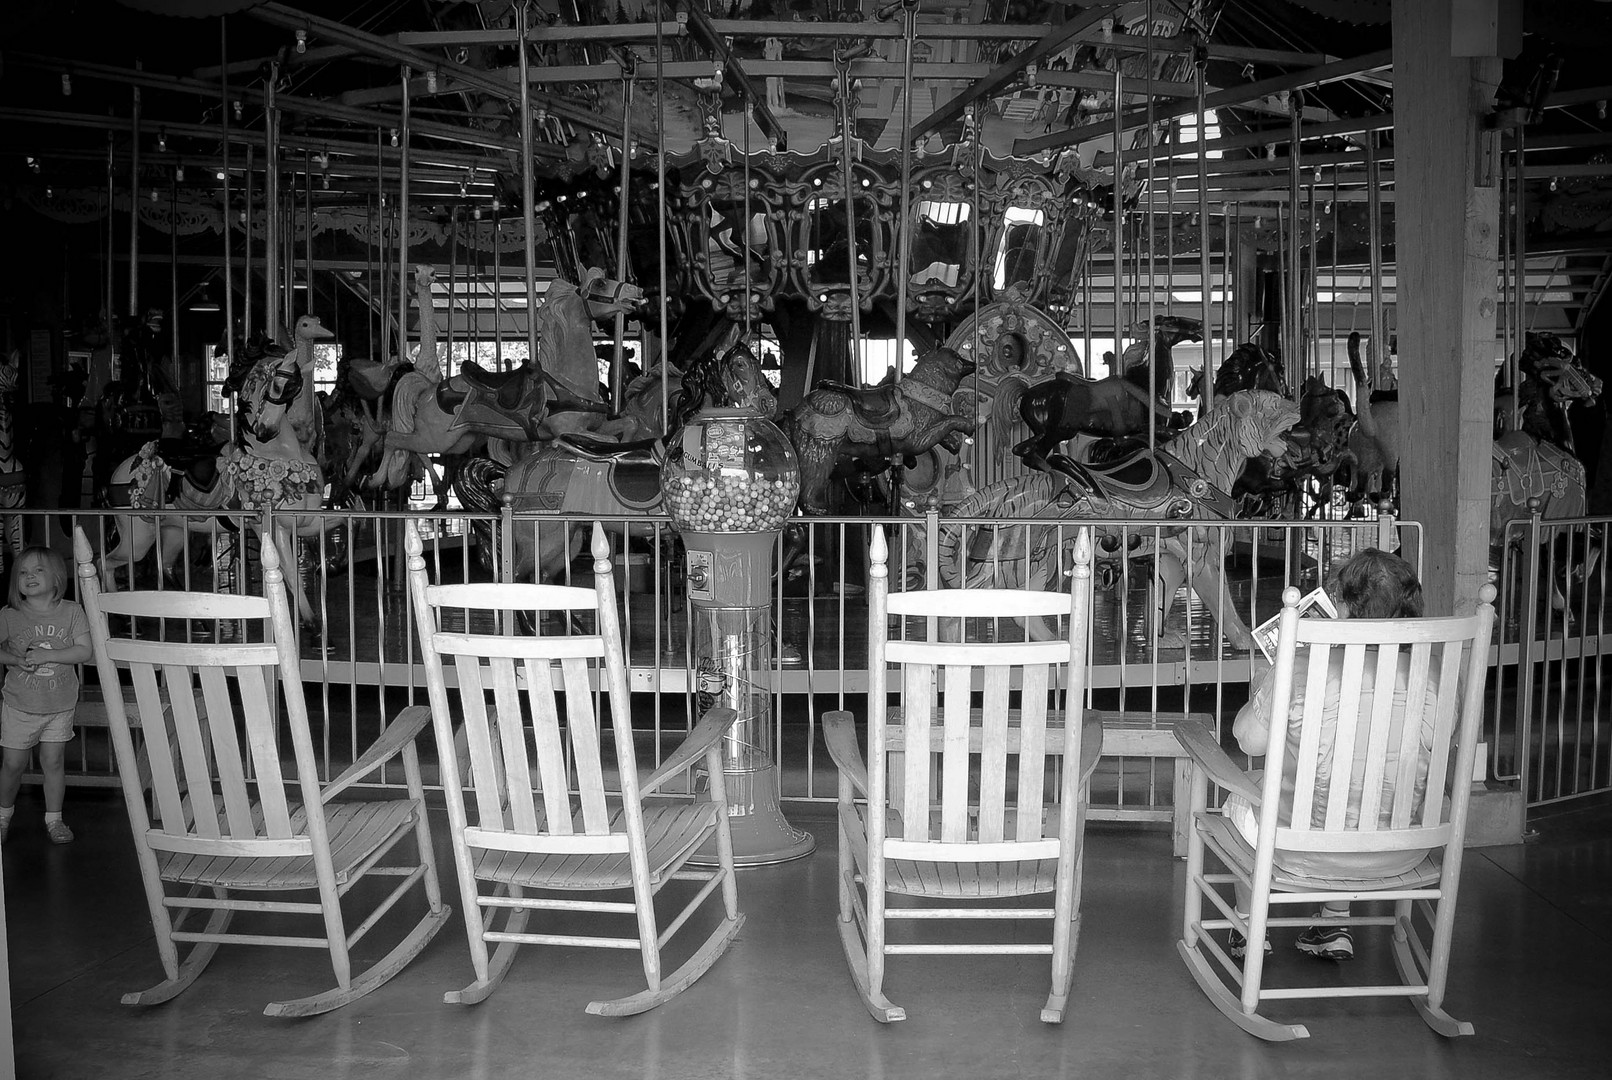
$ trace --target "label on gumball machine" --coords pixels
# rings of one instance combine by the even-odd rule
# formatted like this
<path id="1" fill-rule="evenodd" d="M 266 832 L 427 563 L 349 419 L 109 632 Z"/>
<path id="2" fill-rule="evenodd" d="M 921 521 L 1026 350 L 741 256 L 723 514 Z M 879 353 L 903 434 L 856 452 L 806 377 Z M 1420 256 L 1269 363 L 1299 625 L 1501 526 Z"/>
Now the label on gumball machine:
<path id="1" fill-rule="evenodd" d="M 723 421 L 711 420 L 703 426 L 704 441 L 702 461 L 705 469 L 723 471 L 746 468 L 745 423 L 741 421 Z"/>

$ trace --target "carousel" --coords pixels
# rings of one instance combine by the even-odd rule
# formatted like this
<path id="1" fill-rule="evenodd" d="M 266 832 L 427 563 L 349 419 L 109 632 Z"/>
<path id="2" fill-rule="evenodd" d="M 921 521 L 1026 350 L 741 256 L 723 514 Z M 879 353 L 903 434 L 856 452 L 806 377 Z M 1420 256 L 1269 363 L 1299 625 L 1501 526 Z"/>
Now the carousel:
<path id="1" fill-rule="evenodd" d="M 1114 770 L 1095 773 L 1091 818 L 1186 825 L 1181 724 L 1243 702 L 1263 672 L 1286 591 L 1319 589 L 1335 564 L 1369 548 L 1401 553 L 1463 615 L 1497 596 L 1493 704 L 1476 775 L 1507 794 L 1518 833 L 1528 805 L 1612 790 L 1612 746 L 1583 727 L 1602 708 L 1603 364 L 1591 362 L 1608 278 L 1606 164 L 1568 109 L 1605 119 L 1605 92 L 1560 88 L 1562 60 L 1530 38 L 1485 99 L 1471 182 L 1496 208 L 1482 266 L 1486 324 L 1464 330 L 1458 453 L 1446 455 L 1464 523 L 1484 521 L 1446 567 L 1454 511 L 1430 498 L 1428 441 L 1458 438 L 1430 416 L 1415 304 L 1424 223 L 1401 216 L 1392 49 L 1371 2 L 892 3 L 488 0 L 384 5 L 108 0 L 101 45 L 67 33 L 60 14 L 25 4 L 0 87 L 10 158 L 0 191 L 36 268 L 8 273 L 0 388 L 0 505 L 7 563 L 30 544 L 78 555 L 82 587 L 102 593 L 256 596 L 284 581 L 301 680 L 325 690 L 325 770 L 350 765 L 400 686 L 450 690 L 416 626 L 427 587 L 465 596 L 610 594 L 635 737 L 661 762 L 711 715 L 727 720 L 713 764 L 691 759 L 686 795 L 719 792 L 729 824 L 688 858 L 690 867 L 766 866 L 810 857 L 819 840 L 787 819 L 792 808 L 836 799 L 821 714 L 881 695 L 886 631 L 922 621 L 898 596 L 928 590 L 1091 593 L 1085 704 L 1113 718 Z M 469 601 L 441 634 L 610 638 L 566 608 L 474 611 Z M 246 622 L 205 604 L 152 608 L 151 638 L 221 649 L 251 641 Z M 1042 645 L 1071 637 L 1067 611 L 957 623 L 954 645 Z M 493 734 L 448 728 L 437 780 L 489 766 Z M 73 774 L 111 783 L 118 746 L 84 751 Z"/>

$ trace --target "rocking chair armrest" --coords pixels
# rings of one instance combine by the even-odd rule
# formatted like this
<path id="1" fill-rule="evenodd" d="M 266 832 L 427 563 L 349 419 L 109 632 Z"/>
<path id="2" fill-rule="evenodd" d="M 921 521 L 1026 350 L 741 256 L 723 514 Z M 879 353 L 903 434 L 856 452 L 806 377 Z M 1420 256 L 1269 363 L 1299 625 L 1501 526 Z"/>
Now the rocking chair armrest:
<path id="1" fill-rule="evenodd" d="M 1180 723 L 1176 728 L 1176 737 L 1182 748 L 1198 768 L 1202 769 L 1212 783 L 1243 798 L 1257 810 L 1261 803 L 1262 789 L 1229 756 L 1206 725 L 1196 720 Z"/>
<path id="2" fill-rule="evenodd" d="M 681 773 L 715 745 L 728 731 L 737 718 L 737 711 L 727 707 L 717 707 L 708 711 L 690 732 L 686 739 L 651 773 L 640 781 L 640 793 L 647 796 L 670 778 Z"/>
<path id="3" fill-rule="evenodd" d="M 426 705 L 415 705 L 401 711 L 377 741 L 370 745 L 353 763 L 321 791 L 321 802 L 327 802 L 385 763 L 413 742 L 424 728 L 431 724 L 431 711 Z"/>
<path id="4" fill-rule="evenodd" d="M 825 742 L 830 755 L 840 773 L 865 798 L 869 789 L 868 771 L 856 735 L 854 720 L 850 711 L 839 710 L 825 713 L 822 718 Z"/>

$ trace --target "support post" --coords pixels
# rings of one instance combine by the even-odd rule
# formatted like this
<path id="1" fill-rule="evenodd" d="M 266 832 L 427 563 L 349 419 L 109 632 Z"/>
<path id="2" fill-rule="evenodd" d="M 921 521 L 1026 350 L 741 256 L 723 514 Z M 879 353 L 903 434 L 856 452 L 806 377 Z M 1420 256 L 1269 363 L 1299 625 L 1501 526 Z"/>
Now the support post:
<path id="1" fill-rule="evenodd" d="M 1471 613 L 1487 576 L 1500 191 L 1492 176 L 1479 178 L 1478 163 L 1483 120 L 1492 107 L 1502 65 L 1498 56 L 1453 57 L 1454 0 L 1393 0 L 1394 54 L 1415 61 L 1396 66 L 1396 235 L 1402 367 L 1399 389 L 1402 413 L 1415 423 L 1415 438 L 1402 438 L 1401 483 L 1403 516 L 1423 522 L 1423 583 L 1429 614 Z"/>

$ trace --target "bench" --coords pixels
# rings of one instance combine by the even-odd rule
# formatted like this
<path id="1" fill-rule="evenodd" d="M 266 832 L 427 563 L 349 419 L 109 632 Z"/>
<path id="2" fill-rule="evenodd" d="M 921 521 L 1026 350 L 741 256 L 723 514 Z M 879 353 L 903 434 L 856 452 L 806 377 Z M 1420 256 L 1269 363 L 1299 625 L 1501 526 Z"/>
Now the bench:
<path id="1" fill-rule="evenodd" d="M 1147 806 L 1141 807 L 1092 805 L 1088 808 L 1088 820 L 1125 821 L 1169 821 L 1171 826 L 1173 853 L 1181 858 L 1186 852 L 1190 812 L 1186 796 L 1190 780 L 1190 761 L 1176 736 L 1176 728 L 1184 722 L 1201 723 L 1211 731 L 1219 730 L 1214 717 L 1207 713 L 1193 713 L 1164 716 L 1145 711 L 1089 710 L 1088 715 L 1095 713 L 1101 719 L 1104 733 L 1103 758 L 1121 757 L 1126 758 L 1169 759 L 1173 761 L 1172 805 L 1168 807 Z"/>

